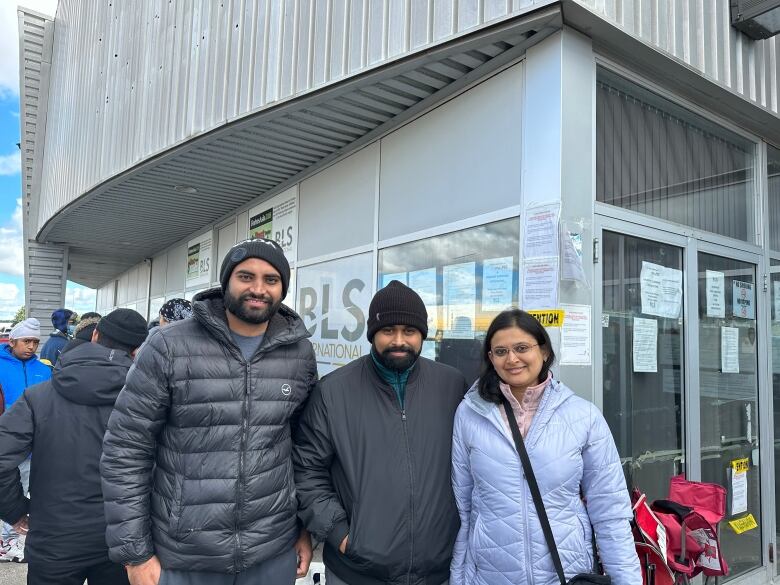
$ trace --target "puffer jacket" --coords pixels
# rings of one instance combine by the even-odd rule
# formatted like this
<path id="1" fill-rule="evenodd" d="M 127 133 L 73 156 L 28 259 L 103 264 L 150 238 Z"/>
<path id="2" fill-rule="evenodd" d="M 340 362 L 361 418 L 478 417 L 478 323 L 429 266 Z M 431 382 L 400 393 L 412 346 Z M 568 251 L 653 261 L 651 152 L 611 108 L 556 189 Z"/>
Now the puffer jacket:
<path id="1" fill-rule="evenodd" d="M 4 409 L 9 409 L 28 387 L 45 381 L 51 378 L 51 368 L 40 361 L 34 354 L 30 359 L 23 361 L 19 359 L 12 353 L 10 345 L 0 345 L 0 384 L 4 398 Z"/>
<path id="2" fill-rule="evenodd" d="M 593 567 L 591 524 L 595 530 L 601 560 L 614 585 L 635 585 L 643 583 L 629 523 L 632 516 L 630 502 L 616 447 L 606 422 L 595 405 L 577 396 L 559 381 L 551 380 L 547 385 L 525 441 L 553 532 L 567 580 L 576 574 L 591 572 Z M 559 583 L 511 434 L 501 416 L 499 405 L 485 401 L 479 394 L 475 383 L 456 412 L 453 441 L 453 486 L 461 520 L 451 568 L 450 585 L 555 585 Z"/>
<path id="3" fill-rule="evenodd" d="M 195 297 L 194 318 L 176 322 L 155 332 L 141 347 L 109 421 L 101 467 L 107 523 L 107 540 L 111 559 L 120 563 L 139 563 L 157 554 L 164 569 L 237 573 L 291 549 L 298 535 L 296 496 L 291 459 L 291 420 L 299 414 L 316 380 L 316 363 L 308 332 L 297 314 L 283 305 L 270 321 L 262 343 L 249 361 L 244 359 L 228 328 L 221 290 L 213 289 Z"/>

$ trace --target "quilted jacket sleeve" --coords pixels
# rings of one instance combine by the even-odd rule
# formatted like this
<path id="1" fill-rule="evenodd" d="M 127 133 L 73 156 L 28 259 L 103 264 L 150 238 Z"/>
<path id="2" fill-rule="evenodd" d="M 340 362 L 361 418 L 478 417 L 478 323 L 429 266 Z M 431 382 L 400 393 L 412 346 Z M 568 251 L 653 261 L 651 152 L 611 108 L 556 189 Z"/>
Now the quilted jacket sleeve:
<path id="1" fill-rule="evenodd" d="M 452 451 L 452 484 L 460 519 L 460 526 L 454 547 L 451 565 L 450 585 L 469 585 L 466 580 L 468 559 L 467 548 L 470 529 L 470 523 L 473 483 L 467 447 L 463 438 L 464 414 L 464 404 L 460 405 L 454 423 Z"/>
<path id="2" fill-rule="evenodd" d="M 165 422 L 170 403 L 167 348 L 163 336 L 157 332 L 143 345 L 128 373 L 126 383 L 117 400 L 104 438 L 101 471 L 107 527 L 106 539 L 111 560 L 121 564 L 139 564 L 155 554 L 150 527 L 150 496 L 157 435 Z"/>
<path id="3" fill-rule="evenodd" d="M 349 530 L 346 514 L 331 481 L 330 470 L 335 451 L 330 432 L 327 408 L 323 398 L 321 386 L 318 384 L 313 391 L 294 436 L 293 460 L 299 507 L 298 514 L 305 527 L 319 539 L 328 542 L 337 549 Z"/>
<path id="4" fill-rule="evenodd" d="M 589 516 L 594 528 L 600 557 L 606 573 L 612 578 L 613 585 L 634 585 L 642 582 L 639 561 L 636 552 L 630 526 L 632 515 L 631 505 L 617 449 L 609 428 L 600 411 L 591 403 L 590 408 L 590 426 L 587 441 L 582 453 L 584 466 L 582 486 Z"/>
<path id="5" fill-rule="evenodd" d="M 12 525 L 28 513 L 29 500 L 24 496 L 18 467 L 32 451 L 34 432 L 34 419 L 32 410 L 26 395 L 24 393 L 5 414 L 0 417 L 0 518 Z"/>

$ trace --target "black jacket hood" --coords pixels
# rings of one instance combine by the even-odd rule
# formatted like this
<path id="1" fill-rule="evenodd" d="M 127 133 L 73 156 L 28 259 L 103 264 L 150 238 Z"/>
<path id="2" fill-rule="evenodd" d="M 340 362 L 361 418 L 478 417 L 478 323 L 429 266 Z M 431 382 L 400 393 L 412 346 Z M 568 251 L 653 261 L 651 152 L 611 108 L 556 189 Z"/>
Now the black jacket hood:
<path id="1" fill-rule="evenodd" d="M 62 397 L 71 402 L 90 406 L 113 405 L 124 384 L 127 373 L 133 362 L 129 355 L 122 350 L 110 349 L 95 343 L 84 343 L 62 354 L 53 371 L 52 386 Z"/>

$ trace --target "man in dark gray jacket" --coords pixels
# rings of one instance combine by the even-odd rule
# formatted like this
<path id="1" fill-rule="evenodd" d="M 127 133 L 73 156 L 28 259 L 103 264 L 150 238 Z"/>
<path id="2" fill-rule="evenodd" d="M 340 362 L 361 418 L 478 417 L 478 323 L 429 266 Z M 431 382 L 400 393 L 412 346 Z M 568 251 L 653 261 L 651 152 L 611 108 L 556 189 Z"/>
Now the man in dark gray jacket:
<path id="1" fill-rule="evenodd" d="M 29 565 L 27 579 L 28 585 L 82 585 L 86 579 L 90 585 L 127 585 L 127 578 L 121 565 L 110 562 L 105 539 L 106 526 L 99 468 L 103 440 L 108 420 L 132 362 L 132 355 L 146 338 L 146 321 L 138 312 L 128 309 L 117 309 L 100 320 L 91 338 L 94 342 L 63 349 L 50 380 L 30 387 L 0 419 L 0 517 L 13 524 L 21 535 L 29 530 L 25 550 Z M 23 493 L 16 466 L 31 453 L 30 500 Z"/>
<path id="2" fill-rule="evenodd" d="M 324 554 L 328 585 L 377 585 L 389 583 L 409 585 L 439 585 L 446 583 L 459 521 L 451 485 L 451 448 L 454 414 L 467 388 L 465 378 L 455 368 L 419 357 L 428 330 L 426 309 L 419 295 L 398 281 L 393 281 L 375 295 L 369 306 L 368 338 L 372 343 L 371 353 L 324 377 L 313 393 L 295 436 L 294 463 L 301 518 L 307 528 L 325 543 Z"/>
<path id="3" fill-rule="evenodd" d="M 281 303 L 287 292 L 291 270 L 280 247 L 273 241 L 260 239 L 237 243 L 226 255 L 220 270 L 221 287 L 195 295 L 192 318 L 176 322 L 154 332 L 140 350 L 108 425 L 101 468 L 105 499 L 109 553 L 112 560 L 125 564 L 132 585 L 156 585 L 161 577 L 166 585 L 185 583 L 291 585 L 297 576 L 306 574 L 312 553 L 308 533 L 300 530 L 296 520 L 297 506 L 291 459 L 291 424 L 302 408 L 316 380 L 316 363 L 308 333 L 299 316 Z"/>

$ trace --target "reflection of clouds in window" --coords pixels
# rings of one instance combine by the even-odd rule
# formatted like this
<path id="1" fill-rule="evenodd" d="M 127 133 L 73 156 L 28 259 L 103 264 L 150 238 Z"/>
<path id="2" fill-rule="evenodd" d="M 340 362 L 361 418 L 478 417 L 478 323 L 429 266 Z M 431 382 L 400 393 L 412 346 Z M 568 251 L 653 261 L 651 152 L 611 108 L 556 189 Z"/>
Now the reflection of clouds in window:
<path id="1" fill-rule="evenodd" d="M 484 289 L 483 285 L 484 263 L 487 259 L 510 258 L 510 275 L 505 280 L 509 288 L 502 298 L 512 299 L 504 304 L 508 306 L 517 304 L 518 286 L 518 261 L 520 230 L 520 222 L 518 217 L 380 250 L 377 282 L 382 283 L 386 274 L 409 274 L 409 285 L 422 296 L 429 313 L 429 326 L 440 338 L 442 329 L 449 331 L 445 338 L 453 334 L 455 316 L 467 316 L 472 322 L 468 328 L 473 337 L 480 338 L 500 309 L 490 301 L 486 311 L 482 306 Z M 461 303 L 447 303 L 444 287 L 455 284 L 446 282 L 445 271 L 451 276 L 462 276 L 456 271 L 452 273 L 452 267 L 473 262 L 472 277 L 468 285 L 469 293 L 467 301 L 468 309 Z M 421 271 L 426 271 L 426 279 L 415 279 Z M 491 290 L 489 294 L 495 295 L 496 291 Z M 415 286 L 415 282 L 424 284 Z"/>
<path id="2" fill-rule="evenodd" d="M 519 222 L 516 218 L 418 241 L 386 249 L 380 251 L 380 273 L 402 272 L 478 260 L 499 255 L 518 256 Z"/>

